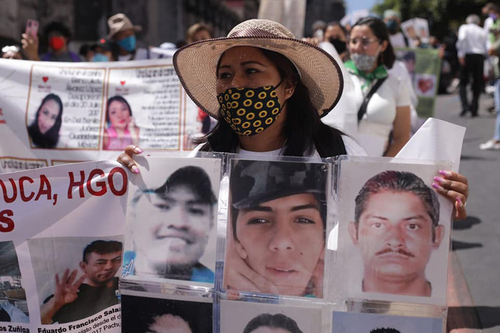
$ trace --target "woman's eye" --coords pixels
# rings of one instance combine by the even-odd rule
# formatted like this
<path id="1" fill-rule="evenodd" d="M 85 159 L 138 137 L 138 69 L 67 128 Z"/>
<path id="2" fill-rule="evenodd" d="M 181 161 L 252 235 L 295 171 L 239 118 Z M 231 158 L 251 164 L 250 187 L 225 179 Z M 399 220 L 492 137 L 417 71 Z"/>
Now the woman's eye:
<path id="1" fill-rule="evenodd" d="M 226 72 L 224 73 L 220 73 L 219 75 L 219 79 L 227 79 L 231 77 L 231 74 Z"/>
<path id="2" fill-rule="evenodd" d="M 253 68 L 249 68 L 244 71 L 248 74 L 253 74 L 258 72 L 259 71 Z"/>
<path id="3" fill-rule="evenodd" d="M 43 110 L 42 112 L 44 115 L 48 115 L 49 112 L 47 110 Z"/>

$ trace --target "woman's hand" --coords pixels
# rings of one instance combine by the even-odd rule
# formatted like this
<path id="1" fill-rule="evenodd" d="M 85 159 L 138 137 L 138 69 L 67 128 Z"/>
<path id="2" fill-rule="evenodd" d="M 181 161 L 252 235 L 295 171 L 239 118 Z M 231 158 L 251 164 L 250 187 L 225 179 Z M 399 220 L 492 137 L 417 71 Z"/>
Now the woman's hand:
<path id="1" fill-rule="evenodd" d="M 140 154 L 144 151 L 139 147 L 134 145 L 130 145 L 125 148 L 125 149 L 124 153 L 120 154 L 117 159 L 118 162 L 127 168 L 132 172 L 136 174 L 140 172 L 137 164 L 134 160 L 132 156 Z"/>
<path id="2" fill-rule="evenodd" d="M 467 214 L 465 206 L 469 192 L 468 183 L 468 179 L 464 176 L 455 172 L 443 170 L 439 171 L 440 176 L 436 176 L 432 185 L 438 193 L 444 196 L 454 204 L 454 215 L 453 213 L 454 220 L 462 220 L 466 218 Z"/>
<path id="3" fill-rule="evenodd" d="M 38 55 L 39 43 L 38 38 L 39 37 L 30 35 L 23 33 L 21 43 L 22 43 L 22 47 L 26 55 L 26 56 L 29 60 L 38 61 L 40 60 Z"/>

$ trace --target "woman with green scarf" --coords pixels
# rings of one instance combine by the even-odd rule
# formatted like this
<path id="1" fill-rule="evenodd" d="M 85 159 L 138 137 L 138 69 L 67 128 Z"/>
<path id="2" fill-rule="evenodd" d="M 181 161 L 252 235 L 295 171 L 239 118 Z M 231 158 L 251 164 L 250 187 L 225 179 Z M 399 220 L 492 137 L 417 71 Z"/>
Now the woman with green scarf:
<path id="1" fill-rule="evenodd" d="M 388 72 L 396 59 L 392 45 L 390 44 L 388 31 L 383 21 L 374 17 L 367 17 L 359 20 L 352 28 L 348 44 L 351 55 L 351 60 L 345 63 L 353 81 L 358 112 L 358 132 L 361 143 L 369 140 L 372 145 L 379 143 L 384 156 L 395 156 L 409 139 L 411 124 L 410 99 L 408 87 L 401 79 Z"/>

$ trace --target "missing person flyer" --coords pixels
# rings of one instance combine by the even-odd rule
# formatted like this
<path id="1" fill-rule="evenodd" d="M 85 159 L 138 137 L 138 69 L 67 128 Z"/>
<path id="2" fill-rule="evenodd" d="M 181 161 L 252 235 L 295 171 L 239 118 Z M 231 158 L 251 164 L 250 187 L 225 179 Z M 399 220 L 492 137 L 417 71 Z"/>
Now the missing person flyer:
<path id="1" fill-rule="evenodd" d="M 191 141 L 207 133 L 214 125 L 209 116 L 199 110 L 183 90 L 170 59 L 100 63 L 49 63 L 0 59 L 0 76 L 4 79 L 0 83 L 0 142 L 10 142 L 0 146 L 0 173 L 28 170 L 40 167 L 95 160 L 113 159 L 129 145 L 139 145 L 144 149 L 158 152 L 189 151 L 195 147 Z"/>
<path id="2" fill-rule="evenodd" d="M 118 288 L 122 262 L 128 173 L 116 162 L 91 162 L 46 168 L 0 175 L 0 278 L 2 289 L 0 296 L 0 331 L 49 333 L 54 332 L 120 332 L 121 318 Z"/>

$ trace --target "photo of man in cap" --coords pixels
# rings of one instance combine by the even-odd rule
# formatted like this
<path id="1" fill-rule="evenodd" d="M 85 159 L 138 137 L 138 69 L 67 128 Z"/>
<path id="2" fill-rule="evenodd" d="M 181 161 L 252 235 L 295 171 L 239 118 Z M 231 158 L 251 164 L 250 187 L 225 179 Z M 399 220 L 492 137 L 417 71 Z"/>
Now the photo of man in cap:
<path id="1" fill-rule="evenodd" d="M 355 210 L 354 221 L 349 223 L 348 231 L 353 243 L 360 251 L 364 266 L 362 284 L 361 288 L 363 292 L 372 292 L 414 296 L 431 297 L 433 290 L 432 286 L 426 276 L 426 267 L 434 251 L 438 249 L 445 235 L 445 226 L 439 223 L 440 205 L 436 192 L 426 185 L 421 178 L 410 172 L 396 171 L 383 171 L 369 179 L 362 187 L 355 199 Z"/>
<path id="2" fill-rule="evenodd" d="M 137 191 L 130 202 L 130 212 L 126 223 L 130 225 L 130 237 L 132 244 L 132 250 L 125 253 L 124 266 L 124 274 L 131 274 L 142 276 L 156 277 L 210 283 L 214 283 L 214 272 L 199 261 L 205 253 L 210 234 L 215 224 L 216 199 L 210 178 L 206 171 L 200 167 L 191 165 L 179 168 L 172 173 L 160 187 Z"/>
<path id="3" fill-rule="evenodd" d="M 326 215 L 326 200 L 325 191 L 327 171 L 324 165 L 307 163 L 233 160 L 230 178 L 230 193 L 231 205 L 226 248 L 226 261 L 224 270 L 224 285 L 228 289 L 300 296 L 313 296 L 322 297 L 325 247 Z"/>

